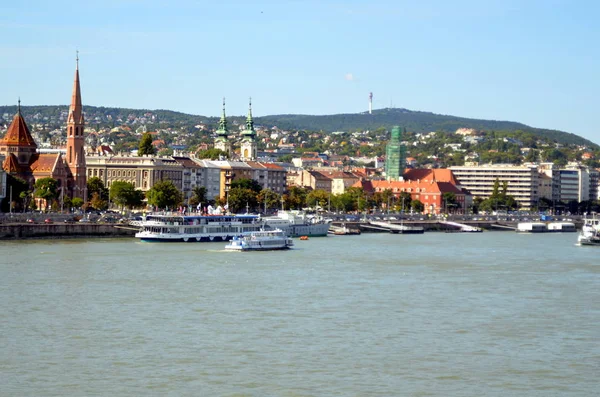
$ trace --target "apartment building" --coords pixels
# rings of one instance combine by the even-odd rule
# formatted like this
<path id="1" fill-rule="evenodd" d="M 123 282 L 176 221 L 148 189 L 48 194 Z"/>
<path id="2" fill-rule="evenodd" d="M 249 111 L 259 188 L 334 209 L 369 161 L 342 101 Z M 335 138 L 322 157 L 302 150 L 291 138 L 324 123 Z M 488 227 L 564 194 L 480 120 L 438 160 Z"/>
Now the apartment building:
<path id="1" fill-rule="evenodd" d="M 496 165 L 470 166 L 453 166 L 449 168 L 453 173 L 460 187 L 468 190 L 474 198 L 479 197 L 485 199 L 489 198 L 493 191 L 494 185 L 497 179 L 500 183 L 501 187 L 505 181 L 507 184 L 507 194 L 512 195 L 519 204 L 521 209 L 530 209 L 536 206 L 539 196 L 539 174 L 537 165 L 530 165 L 518 166 L 506 164 L 500 164 Z"/>

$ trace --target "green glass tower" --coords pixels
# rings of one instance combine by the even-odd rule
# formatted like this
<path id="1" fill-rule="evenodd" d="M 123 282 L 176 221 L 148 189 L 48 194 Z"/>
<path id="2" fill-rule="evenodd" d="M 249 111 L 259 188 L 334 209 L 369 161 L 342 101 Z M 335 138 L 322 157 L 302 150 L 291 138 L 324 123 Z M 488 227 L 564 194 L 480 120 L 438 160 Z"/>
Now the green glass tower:
<path id="1" fill-rule="evenodd" d="M 385 174 L 387 180 L 401 180 L 406 162 L 406 151 L 405 146 L 401 143 L 402 139 L 402 135 L 399 126 L 393 126 L 390 140 L 386 146 Z"/>

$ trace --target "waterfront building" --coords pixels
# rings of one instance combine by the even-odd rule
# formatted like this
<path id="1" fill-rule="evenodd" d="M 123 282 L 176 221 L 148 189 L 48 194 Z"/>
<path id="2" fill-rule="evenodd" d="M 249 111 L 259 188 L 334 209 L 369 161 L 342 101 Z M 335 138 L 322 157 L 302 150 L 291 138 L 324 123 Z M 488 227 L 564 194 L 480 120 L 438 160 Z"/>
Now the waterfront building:
<path id="1" fill-rule="evenodd" d="M 256 132 L 254 128 L 254 124 L 252 116 L 251 103 L 251 99 L 250 99 L 248 112 L 245 129 L 241 133 L 242 137 L 241 141 L 240 154 L 240 159 L 243 161 L 252 161 L 256 160 L 257 156 L 257 145 Z"/>
<path id="2" fill-rule="evenodd" d="M 537 204 L 539 195 L 538 191 L 539 187 L 539 174 L 537 165 L 529 164 L 530 165 L 517 166 L 510 164 L 498 164 L 494 165 L 472 166 L 453 166 L 449 168 L 453 173 L 460 187 L 468 190 L 474 198 L 477 197 L 484 199 L 489 198 L 492 194 L 496 180 L 500 181 L 500 187 L 505 181 L 507 184 L 507 194 L 513 196 L 521 208 L 526 210 L 534 208 Z"/>
<path id="3" fill-rule="evenodd" d="M 182 178 L 182 191 L 184 203 L 187 204 L 192 196 L 194 188 L 201 185 L 198 184 L 198 179 L 200 179 L 202 167 L 195 162 L 191 158 L 182 156 L 172 156 L 173 159 L 183 167 Z"/>
<path id="4" fill-rule="evenodd" d="M 598 199 L 598 171 L 582 165 L 578 163 L 570 163 L 563 167 L 559 167 L 551 163 L 541 163 L 539 167 L 540 172 L 552 179 L 552 196 L 548 198 L 555 202 L 561 201 L 565 203 L 572 201 L 578 202 Z"/>
<path id="5" fill-rule="evenodd" d="M 298 172 L 298 175 L 293 184 L 300 187 L 309 188 L 313 190 L 317 190 L 317 189 L 326 191 L 330 193 L 332 192 L 332 179 L 327 176 L 322 172 L 317 171 L 313 170 L 303 170 Z"/>
<path id="6" fill-rule="evenodd" d="M 77 57 L 74 82 L 71 101 L 67 119 L 67 144 L 66 155 L 59 151 L 44 153 L 39 150 L 21 113 L 20 100 L 18 102 L 18 109 L 8 130 L 4 137 L 0 142 L 0 153 L 6 157 L 1 166 L 8 173 L 24 180 L 29 184 L 31 189 L 37 179 L 49 177 L 56 179 L 61 201 L 67 194 L 71 197 L 80 197 L 86 200 L 84 193 L 86 186 L 86 172 L 84 146 L 84 118 L 82 106 Z M 48 204 L 43 200 L 38 200 L 38 207 L 44 208 Z"/>
<path id="7" fill-rule="evenodd" d="M 17 111 L 4 137 L 0 142 L 0 155 L 5 157 L 2 163 L 2 167 L 5 172 L 11 175 L 22 179 L 28 183 L 30 190 L 32 190 L 36 180 L 48 177 L 55 179 L 62 199 L 64 195 L 70 193 L 67 189 L 70 185 L 72 178 L 68 165 L 64 161 L 61 153 L 38 153 L 37 146 L 21 113 L 20 104 L 19 100 Z M 38 208 L 45 209 L 48 204 L 43 200 L 37 200 Z"/>
<path id="8" fill-rule="evenodd" d="M 213 161 L 210 162 L 220 168 L 220 176 L 219 180 L 220 184 L 219 193 L 219 197 L 226 200 L 233 181 L 240 179 L 253 179 L 253 172 L 251 167 L 247 163 L 239 161 L 221 160 Z"/>
<path id="9" fill-rule="evenodd" d="M 402 193 L 409 193 L 412 200 L 417 200 L 424 204 L 424 214 L 429 214 L 436 215 L 441 213 L 448 212 L 448 207 L 444 200 L 444 193 L 453 193 L 455 197 L 458 206 L 450 211 L 457 213 L 466 213 L 469 203 L 468 194 L 450 182 L 442 182 L 428 179 L 422 180 L 395 181 L 389 180 L 362 180 L 353 185 L 363 189 L 367 194 L 382 193 L 387 190 L 392 193 L 395 203 L 398 204 Z"/>
<path id="10" fill-rule="evenodd" d="M 576 201 L 578 202 L 590 200 L 590 175 L 588 167 L 583 167 L 577 164 L 573 164 L 559 170 L 558 171 L 560 182 L 560 187 L 559 200 L 565 203 L 572 201 Z"/>
<path id="11" fill-rule="evenodd" d="M 197 171 L 196 177 L 197 185 L 205 187 L 207 199 L 212 200 L 220 198 L 221 186 L 220 180 L 221 176 L 221 170 L 219 166 L 208 160 L 193 158 L 191 159 L 200 167 Z"/>
<path id="12" fill-rule="evenodd" d="M 228 136 L 229 134 L 225 112 L 225 98 L 223 98 L 223 105 L 222 114 L 218 124 L 218 128 L 216 132 L 216 137 L 214 143 L 214 148 L 219 149 L 227 153 L 228 157 L 232 158 L 231 157 L 232 153 L 232 148 L 231 143 Z"/>
<path id="13" fill-rule="evenodd" d="M 109 156 L 90 155 L 86 157 L 87 171 L 87 178 L 97 177 L 100 178 L 106 187 L 110 188 L 111 184 L 116 181 L 122 181 L 132 183 L 135 188 L 145 192 L 152 188 L 156 182 L 163 180 L 171 180 L 179 190 L 184 191 L 183 180 L 185 167 L 179 162 L 171 157 L 151 156 L 146 155 L 142 156 L 125 155 Z"/>
<path id="14" fill-rule="evenodd" d="M 246 162 L 252 169 L 252 179 L 256 180 L 261 185 L 263 189 L 268 189 L 280 195 L 286 191 L 286 181 L 287 171 L 281 166 L 272 163 L 248 161 Z"/>
<path id="15" fill-rule="evenodd" d="M 404 171 L 406 162 L 406 147 L 401 143 L 402 135 L 398 126 L 392 128 L 390 140 L 386 146 L 385 173 L 386 179 L 391 180 L 402 180 L 402 172 Z"/>

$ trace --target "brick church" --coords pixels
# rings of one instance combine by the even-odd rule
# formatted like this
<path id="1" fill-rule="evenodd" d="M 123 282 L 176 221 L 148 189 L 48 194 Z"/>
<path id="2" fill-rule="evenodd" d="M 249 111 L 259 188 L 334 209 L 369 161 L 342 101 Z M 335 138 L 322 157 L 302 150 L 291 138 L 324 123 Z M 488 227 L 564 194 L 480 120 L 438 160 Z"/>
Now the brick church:
<path id="1" fill-rule="evenodd" d="M 78 58 L 77 61 L 73 89 L 67 122 L 67 140 L 66 155 L 59 153 L 38 153 L 37 146 L 21 113 L 20 104 L 11 124 L 4 138 L 0 140 L 0 155 L 6 156 L 2 166 L 6 173 L 20 178 L 26 181 L 32 190 L 36 180 L 49 177 L 57 180 L 59 193 L 72 198 L 78 197 L 87 202 L 87 198 L 83 196 L 87 190 L 86 171 L 86 165 L 84 153 L 84 116 L 82 108 L 78 66 Z"/>

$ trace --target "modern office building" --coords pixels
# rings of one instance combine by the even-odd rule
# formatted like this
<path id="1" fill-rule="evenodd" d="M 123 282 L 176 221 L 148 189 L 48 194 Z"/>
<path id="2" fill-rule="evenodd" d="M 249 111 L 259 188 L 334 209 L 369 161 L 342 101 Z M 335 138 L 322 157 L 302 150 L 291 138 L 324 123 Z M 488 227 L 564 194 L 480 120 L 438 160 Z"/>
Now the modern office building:
<path id="1" fill-rule="evenodd" d="M 390 140 L 386 146 L 385 175 L 387 180 L 402 180 L 402 173 L 404 172 L 406 160 L 406 147 L 401 143 L 402 139 L 402 135 L 398 126 L 392 128 Z"/>
<path id="2" fill-rule="evenodd" d="M 453 166 L 449 168 L 453 173 L 461 188 L 467 189 L 474 198 L 478 198 L 488 199 L 492 194 L 495 182 L 498 180 L 501 188 L 506 181 L 507 185 L 507 194 L 513 196 L 518 203 L 521 209 L 530 209 L 536 206 L 539 196 L 539 173 L 536 165 L 517 166 L 508 164 L 500 164 L 496 165 L 470 166 Z"/>

